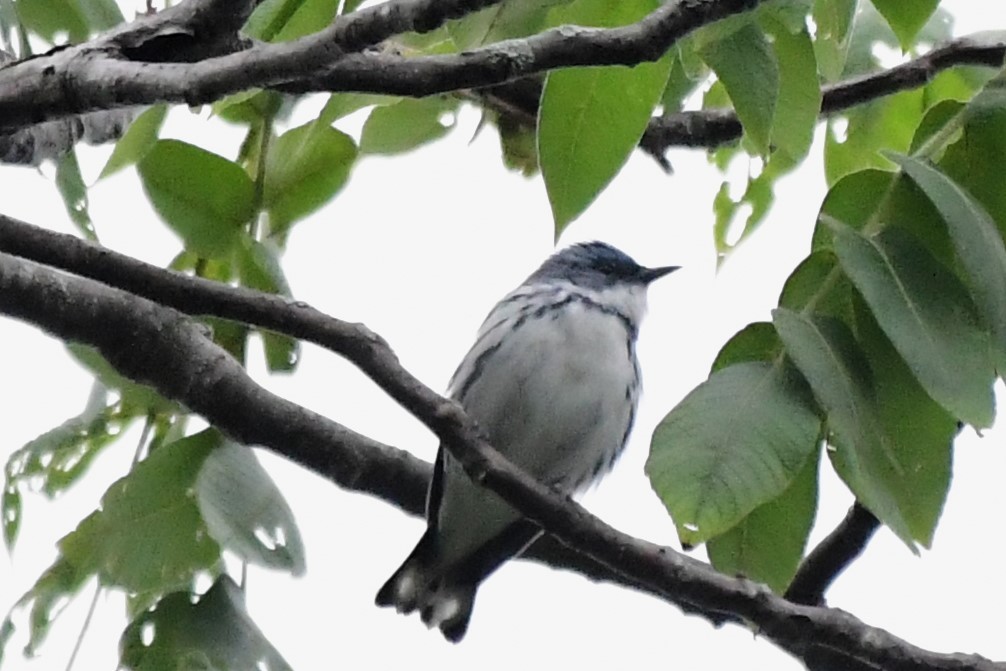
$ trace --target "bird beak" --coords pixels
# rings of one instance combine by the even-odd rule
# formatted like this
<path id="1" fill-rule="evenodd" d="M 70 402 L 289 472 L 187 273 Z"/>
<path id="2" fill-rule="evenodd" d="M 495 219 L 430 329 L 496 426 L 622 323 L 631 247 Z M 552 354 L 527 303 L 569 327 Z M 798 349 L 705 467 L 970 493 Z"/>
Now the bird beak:
<path id="1" fill-rule="evenodd" d="M 643 268 L 640 273 L 640 279 L 644 284 L 648 284 L 677 270 L 681 267 L 678 266 L 664 266 L 666 267 L 647 268 Z"/>

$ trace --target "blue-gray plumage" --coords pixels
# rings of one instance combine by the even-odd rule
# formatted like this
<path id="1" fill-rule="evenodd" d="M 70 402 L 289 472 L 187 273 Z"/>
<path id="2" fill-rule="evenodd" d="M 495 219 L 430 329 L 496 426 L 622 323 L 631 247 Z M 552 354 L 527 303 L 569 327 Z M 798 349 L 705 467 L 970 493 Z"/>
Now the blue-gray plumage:
<path id="1" fill-rule="evenodd" d="M 646 268 L 604 242 L 576 244 L 551 256 L 517 288 L 496 305 L 481 327 L 476 342 L 452 377 L 448 391 L 483 428 L 495 448 L 530 475 L 564 493 L 578 492 L 609 470 L 624 447 L 632 426 L 640 389 L 640 374 L 635 349 L 638 327 L 646 308 L 646 287 L 654 280 L 675 271 L 676 267 Z M 428 626 L 438 626 L 447 639 L 458 642 L 466 632 L 478 584 L 501 564 L 521 552 L 542 533 L 495 494 L 473 483 L 442 446 L 438 453 L 427 502 L 428 529 L 404 563 L 381 588 L 375 601 L 405 613 L 418 609 Z"/>

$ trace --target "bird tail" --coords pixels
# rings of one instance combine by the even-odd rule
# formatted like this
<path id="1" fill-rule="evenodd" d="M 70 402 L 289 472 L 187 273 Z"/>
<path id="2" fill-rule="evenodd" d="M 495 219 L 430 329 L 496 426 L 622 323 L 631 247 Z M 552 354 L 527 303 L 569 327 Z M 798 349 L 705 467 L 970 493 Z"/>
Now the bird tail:
<path id="1" fill-rule="evenodd" d="M 452 642 L 459 642 L 466 633 L 471 615 L 478 583 L 482 575 L 466 576 L 461 572 L 444 568 L 438 560 L 437 535 L 431 530 L 427 530 L 413 551 L 377 593 L 375 601 L 378 606 L 394 606 L 399 613 L 408 614 L 418 609 L 424 623 L 429 627 L 438 627 L 446 639 Z"/>

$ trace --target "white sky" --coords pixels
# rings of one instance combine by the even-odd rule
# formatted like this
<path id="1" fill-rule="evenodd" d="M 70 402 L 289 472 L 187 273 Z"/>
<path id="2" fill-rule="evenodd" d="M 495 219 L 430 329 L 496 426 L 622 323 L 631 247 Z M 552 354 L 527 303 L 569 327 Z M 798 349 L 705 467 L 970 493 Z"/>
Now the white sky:
<path id="1" fill-rule="evenodd" d="M 454 647 L 419 622 L 373 606 L 373 594 L 414 545 L 424 525 L 381 502 L 344 491 L 270 454 L 261 453 L 297 516 L 307 547 L 308 574 L 302 579 L 252 569 L 248 597 L 253 617 L 294 668 L 382 668 L 434 664 L 440 669 L 638 666 L 649 665 L 688 669 L 752 668 L 799 669 L 799 664 L 737 625 L 717 630 L 661 601 L 526 562 L 510 562 L 482 586 L 467 639 Z M 357 166 L 348 187 L 334 202 L 294 230 L 284 264 L 296 297 L 340 318 L 362 321 L 390 341 L 406 366 L 434 389 L 443 389 L 488 309 L 552 251 L 551 221 L 543 186 L 502 169 L 495 134 L 486 130 L 469 146 L 478 116 L 469 109 L 448 139 L 401 158 L 367 158 Z M 647 388 L 629 449 L 612 475 L 583 500 L 594 513 L 628 533 L 676 547 L 673 526 L 641 472 L 653 426 L 682 396 L 704 379 L 714 355 L 731 334 L 752 320 L 767 319 L 786 276 L 807 252 L 812 225 L 824 191 L 819 157 L 779 185 L 776 206 L 763 227 L 716 274 L 711 235 L 711 201 L 720 180 L 699 152 L 672 152 L 675 175 L 669 178 L 639 153 L 591 209 L 569 229 L 561 242 L 604 238 L 648 265 L 681 264 L 685 269 L 654 286 L 639 348 Z M 980 606 L 1006 597 L 998 577 L 1006 544 L 995 521 L 1006 504 L 1006 489 L 995 485 L 1006 469 L 1001 431 L 992 428 L 981 440 L 968 430 L 956 446 L 955 479 L 933 549 L 917 558 L 883 528 L 863 556 L 832 588 L 829 602 L 926 648 L 1006 658 L 1001 622 Z M 2 456 L 82 409 L 91 381 L 65 354 L 61 344 L 20 323 L 0 319 L 0 418 L 3 428 Z M 291 377 L 267 377 L 252 353 L 255 378 L 274 391 L 366 434 L 432 460 L 436 439 L 349 365 L 332 354 L 306 344 L 298 373 Z M 53 544 L 94 507 L 107 485 L 127 471 L 137 437 L 135 429 L 101 458 L 85 484 L 54 502 L 27 496 L 23 530 L 13 557 L 0 557 L 0 609 L 6 610 L 54 558 Z M 163 266 L 180 248 L 145 203 L 134 171 L 130 170 L 91 189 L 91 212 L 103 243 Z M 31 169 L 0 167 L 4 213 L 61 231 L 72 231 L 55 190 L 46 177 Z M 120 596 L 104 596 L 75 669 L 114 668 L 122 612 Z M 65 611 L 41 657 L 22 666 L 17 636 L 5 669 L 63 669 L 90 599 L 90 588 Z M 164 132 L 231 157 L 240 141 L 236 128 L 214 125 L 212 131 L 186 110 L 174 111 Z M 844 514 L 852 498 L 826 467 L 822 480 L 821 511 L 811 542 L 817 542 Z M 969 0 L 943 0 L 959 16 L 958 35 L 989 27 L 989 10 Z M 108 149 L 81 151 L 86 180 L 96 177 Z M 1006 26 L 1006 10 L 999 9 L 996 23 Z"/>

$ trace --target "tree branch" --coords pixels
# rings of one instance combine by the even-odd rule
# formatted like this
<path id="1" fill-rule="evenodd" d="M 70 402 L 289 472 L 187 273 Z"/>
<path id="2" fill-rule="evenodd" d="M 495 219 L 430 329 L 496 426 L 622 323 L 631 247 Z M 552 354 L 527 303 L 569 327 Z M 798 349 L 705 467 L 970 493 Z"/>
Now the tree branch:
<path id="1" fill-rule="evenodd" d="M 292 335 L 318 330 L 366 372 L 376 370 L 376 380 L 396 398 L 416 394 L 404 404 L 440 437 L 473 478 L 494 491 L 565 544 L 591 557 L 626 582 L 683 607 L 745 620 L 794 656 L 810 661 L 829 651 L 883 669 L 965 669 L 1002 671 L 1006 667 L 972 655 L 934 653 L 920 649 L 838 610 L 794 604 L 747 580 L 731 578 L 694 559 L 614 530 L 579 506 L 523 474 L 489 446 L 458 405 L 431 392 L 400 367 L 383 341 L 361 327 L 337 321 L 283 299 L 219 285 L 157 269 L 72 238 L 42 231 L 7 218 L 0 218 L 0 248 L 50 256 L 79 267 L 74 270 L 103 275 L 106 281 L 134 283 L 147 273 L 146 280 L 162 286 L 144 289 L 201 311 L 212 305 L 246 313 L 276 310 L 269 323 Z M 408 472 L 407 484 L 425 481 L 429 466 L 403 453 L 368 439 L 257 387 L 235 361 L 208 339 L 203 329 L 177 312 L 127 292 L 73 275 L 64 275 L 30 261 L 0 253 L 0 310 L 40 326 L 59 338 L 95 345 L 122 374 L 155 386 L 162 394 L 179 401 L 243 443 L 262 445 L 333 477 L 344 486 L 396 501 L 404 484 L 397 474 Z M 419 491 L 406 494 L 411 508 L 418 504 Z M 41 244 L 47 238 L 58 251 L 46 251 Z M 314 321 L 317 313 L 328 325 Z M 339 344 L 339 332 L 348 340 Z"/>
<path id="2" fill-rule="evenodd" d="M 959 38 L 936 48 L 924 55 L 884 71 L 852 78 L 823 88 L 821 114 L 825 116 L 901 91 L 923 86 L 944 70 L 961 65 L 974 65 L 1000 68 L 1006 56 L 1006 40 L 1001 33 L 979 33 Z M 652 119 L 641 142 L 642 147 L 662 152 L 672 146 L 693 146 L 712 147 L 739 139 L 743 130 L 733 110 L 705 110 L 694 112 L 684 112 Z"/>
<path id="3" fill-rule="evenodd" d="M 880 525 L 879 520 L 868 510 L 856 501 L 843 520 L 803 561 L 785 594 L 785 598 L 795 603 L 810 605 L 823 605 L 826 591 L 834 581 L 862 552 Z"/>
<path id="4" fill-rule="evenodd" d="M 93 279 L 191 315 L 211 315 L 276 331 L 314 343 L 348 359 L 376 382 L 393 398 L 416 413 L 437 411 L 407 401 L 409 394 L 427 392 L 426 403 L 449 404 L 401 368 L 391 348 L 363 325 L 341 322 L 300 303 L 291 303 L 287 299 L 165 270 L 70 235 L 55 233 L 0 214 L 0 251 Z M 340 461 L 313 452 L 314 461 L 276 450 L 344 488 L 370 493 L 415 516 L 425 515 L 425 497 L 432 466 L 401 451 L 402 457 L 389 460 L 379 455 L 395 448 L 381 445 L 376 462 L 368 468 L 387 471 L 385 479 L 398 484 L 399 489 L 367 487 L 351 482 L 338 471 Z M 593 580 L 610 582 L 645 591 L 645 586 L 617 574 L 589 558 L 546 537 L 535 543 L 523 556 L 557 568 L 573 570 Z M 374 441 L 361 437 L 349 459 L 367 451 Z M 230 434 L 231 428 L 219 415 L 213 423 Z M 684 607 L 720 623 L 724 618 Z M 408 376 L 402 386 L 397 370 Z M 332 450 L 343 449 L 334 443 L 327 445 Z M 306 436 L 308 442 L 317 438 Z"/>
<path id="5" fill-rule="evenodd" d="M 396 0 L 340 17 L 326 30 L 291 43 L 251 46 L 236 34 L 254 3 L 244 1 L 237 9 L 216 0 L 192 0 L 121 27 L 90 42 L 0 68 L 0 128 L 11 128 L 88 111 L 162 102 L 201 104 L 250 87 L 273 87 L 289 92 L 353 90 L 419 96 L 452 91 L 492 88 L 489 94 L 527 119 L 536 115 L 537 97 L 508 97 L 511 90 L 504 84 L 559 67 L 637 63 L 658 58 L 678 39 L 696 28 L 757 5 L 760 0 L 683 0 L 665 5 L 636 24 L 609 30 L 563 27 L 524 39 L 502 42 L 461 54 L 410 58 L 392 53 L 359 52 L 401 32 L 433 30 L 444 22 L 495 4 L 501 0 Z M 943 70 L 961 65 L 1002 66 L 1006 45 L 1001 35 L 988 33 L 959 38 L 897 67 L 824 87 L 821 114 L 826 116 L 896 92 L 924 85 Z M 671 146 L 712 147 L 739 139 L 743 130 L 733 110 L 716 109 L 682 112 L 652 119 L 639 145 L 667 167 L 663 155 Z M 71 118 L 55 133 L 70 142 L 80 135 L 79 123 Z M 5 152 L 19 161 L 27 161 L 22 142 Z"/>
<path id="6" fill-rule="evenodd" d="M 667 3 L 636 24 L 607 30 L 565 26 L 521 40 L 511 40 L 457 55 L 411 58 L 379 53 L 354 53 L 391 35 L 410 30 L 430 30 L 443 22 L 489 5 L 500 0 L 395 0 L 336 19 L 328 29 L 292 42 L 265 44 L 193 63 L 132 61 L 129 54 L 147 55 L 147 34 L 124 29 L 90 42 L 0 68 L 0 128 L 10 128 L 92 110 L 165 102 L 195 105 L 211 102 L 228 94 L 256 87 L 281 87 L 294 92 L 317 91 L 373 91 L 414 95 L 491 85 L 555 68 L 582 65 L 632 64 L 659 58 L 677 39 L 702 26 L 757 6 L 762 0 L 679 0 Z M 142 23 L 149 33 L 149 23 L 164 27 L 172 24 L 156 24 L 159 14 Z M 396 73 L 392 79 L 379 72 L 386 68 Z"/>
<path id="7" fill-rule="evenodd" d="M 370 494 L 411 511 L 423 508 L 430 465 L 400 450 L 368 438 L 271 393 L 254 383 L 237 361 L 210 340 L 206 328 L 174 310 L 95 281 L 55 272 L 50 268 L 0 252 L 0 312 L 39 326 L 61 340 L 94 346 L 120 373 L 138 382 L 152 386 L 165 397 L 176 400 L 245 444 L 266 446 L 349 489 Z"/>
<path id="8" fill-rule="evenodd" d="M 1002 34 L 977 34 L 959 38 L 934 49 L 926 54 L 887 70 L 856 77 L 824 87 L 822 91 L 821 116 L 827 116 L 902 91 L 923 86 L 944 70 L 963 65 L 1001 67 L 1006 56 L 1006 41 Z M 729 109 L 708 109 L 695 111 L 685 111 L 651 118 L 638 146 L 666 166 L 663 157 L 670 147 L 712 148 L 741 138 L 743 130 L 736 113 Z M 524 123 L 534 123 L 541 92 L 541 82 L 530 78 L 478 91 L 490 105 Z"/>

